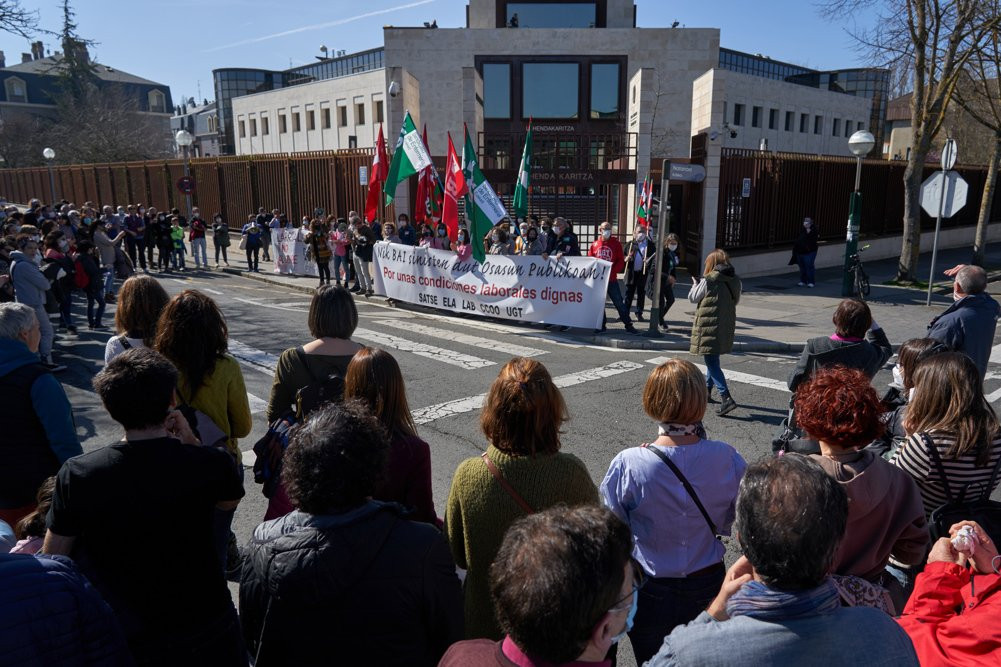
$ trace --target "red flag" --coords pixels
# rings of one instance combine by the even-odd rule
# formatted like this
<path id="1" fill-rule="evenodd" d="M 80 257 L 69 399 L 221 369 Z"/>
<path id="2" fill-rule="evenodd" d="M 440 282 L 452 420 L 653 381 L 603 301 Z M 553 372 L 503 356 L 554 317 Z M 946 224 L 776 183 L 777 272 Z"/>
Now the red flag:
<path id="1" fill-rule="evenodd" d="M 448 137 L 448 146 L 445 176 L 443 211 L 442 219 L 448 231 L 448 235 L 453 243 L 457 242 L 458 226 L 458 209 L 457 204 L 458 198 L 468 194 L 468 189 L 463 172 L 461 162 L 455 150 L 449 132 Z"/>
<path id="2" fill-rule="evenodd" d="M 386 146 L 383 133 L 382 125 L 380 125 L 375 154 L 370 171 L 365 212 L 366 219 L 370 224 L 377 218 L 381 203 L 383 185 L 388 175 L 388 157 L 386 153 Z"/>

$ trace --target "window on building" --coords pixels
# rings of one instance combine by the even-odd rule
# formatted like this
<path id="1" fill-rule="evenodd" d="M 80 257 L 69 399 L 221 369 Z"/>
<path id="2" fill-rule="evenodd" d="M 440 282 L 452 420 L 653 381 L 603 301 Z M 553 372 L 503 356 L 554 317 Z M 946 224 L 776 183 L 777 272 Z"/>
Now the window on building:
<path id="1" fill-rule="evenodd" d="M 338 123 L 338 127 L 347 127 L 348 123 L 347 109 L 346 105 L 340 105 L 337 107 Z"/>
<path id="2" fill-rule="evenodd" d="M 365 107 L 364 103 L 355 103 L 355 122 L 357 125 L 361 125 L 365 124 Z"/>
<path id="3" fill-rule="evenodd" d="M 778 117 L 779 113 L 778 109 L 770 109 L 769 114 L 768 129 L 773 130 L 777 130 L 778 126 Z"/>
<path id="4" fill-rule="evenodd" d="M 822 134 L 823 128 L 823 115 L 815 115 L 814 120 L 814 134 L 818 135 Z"/>
<path id="5" fill-rule="evenodd" d="M 357 135 L 348 135 L 348 149 L 357 149 Z"/>
<path id="6" fill-rule="evenodd" d="M 245 121 L 241 120 L 238 123 L 238 132 L 239 138 L 244 138 L 246 135 Z"/>
<path id="7" fill-rule="evenodd" d="M 800 118 L 800 122 L 799 133 L 808 133 L 809 114 L 805 113 L 801 113 Z"/>
<path id="8" fill-rule="evenodd" d="M 21 79 L 16 77 L 10 77 L 5 80 L 5 86 L 6 98 L 8 102 L 19 103 L 27 103 L 27 90 L 25 82 Z"/>
<path id="9" fill-rule="evenodd" d="M 862 131 L 865 129 L 864 125 L 862 121 L 858 121 L 856 125 L 856 131 Z"/>
<path id="10" fill-rule="evenodd" d="M 832 124 L 832 136 L 839 137 L 841 132 L 841 119 L 837 118 L 834 118 Z"/>
<path id="11" fill-rule="evenodd" d="M 791 111 L 787 111 L 785 115 L 785 119 L 784 130 L 788 132 L 794 131 L 794 125 L 795 113 Z"/>
<path id="12" fill-rule="evenodd" d="M 507 119 L 511 117 L 511 65 L 507 63 L 483 63 L 483 92 L 484 118 Z"/>
<path id="13" fill-rule="evenodd" d="M 270 135 L 269 119 L 268 117 L 261 117 L 262 129 L 262 135 Z"/>
<path id="14" fill-rule="evenodd" d="M 250 133 L 251 137 L 257 136 L 257 123 L 256 119 L 249 119 Z"/>
<path id="15" fill-rule="evenodd" d="M 307 130 L 311 131 L 315 129 L 315 110 L 306 110 L 306 118 Z"/>
<path id="16" fill-rule="evenodd" d="M 579 117 L 579 65 L 575 63 L 524 63 L 522 71 L 523 75 L 522 100 L 522 118 L 533 117 L 537 119 L 575 119 Z"/>
<path id="17" fill-rule="evenodd" d="M 733 120 L 733 124 L 737 126 L 742 126 L 744 123 L 744 112 L 745 104 L 735 104 L 734 107 Z"/>
<path id="18" fill-rule="evenodd" d="M 761 127 L 761 123 L 762 107 L 754 106 L 752 109 L 752 127 L 758 128 Z"/>
<path id="19" fill-rule="evenodd" d="M 620 95 L 619 84 L 620 65 L 616 63 L 596 63 L 591 65 L 590 118 L 595 119 L 604 119 L 617 117 L 620 111 L 619 106 Z"/>
<path id="20" fill-rule="evenodd" d="M 283 134 L 287 133 L 287 118 L 285 114 L 281 114 L 278 116 L 279 126 L 279 133 Z"/>
<path id="21" fill-rule="evenodd" d="M 213 115 L 209 115 L 206 120 L 208 132 L 213 133 L 217 132 L 218 125 L 218 121 L 217 116 Z"/>
<path id="22" fill-rule="evenodd" d="M 597 27 L 597 2 L 508 2 L 506 6 L 506 19 L 508 27 L 529 28 L 592 28 Z"/>
<path id="23" fill-rule="evenodd" d="M 166 113 L 165 95 L 160 90 L 152 90 L 148 92 L 147 98 L 148 100 L 149 111 L 155 113 Z"/>
<path id="24" fill-rule="evenodd" d="M 300 115 L 297 111 L 292 114 L 292 132 L 299 132 L 301 129 Z"/>
<path id="25" fill-rule="evenodd" d="M 329 129 L 331 126 L 331 114 L 329 108 L 321 108 L 321 125 L 322 129 Z"/>
<path id="26" fill-rule="evenodd" d="M 380 123 L 384 122 L 384 106 L 382 100 L 377 100 L 375 103 L 375 122 Z"/>

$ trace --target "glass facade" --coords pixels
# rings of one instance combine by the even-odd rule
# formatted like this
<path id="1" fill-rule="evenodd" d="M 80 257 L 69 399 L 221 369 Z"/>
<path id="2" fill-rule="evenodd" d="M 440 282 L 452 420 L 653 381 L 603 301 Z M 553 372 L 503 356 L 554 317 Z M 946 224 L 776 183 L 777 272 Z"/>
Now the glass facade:
<path id="1" fill-rule="evenodd" d="M 597 26 L 597 6 L 595 2 L 508 2 L 506 8 L 506 18 L 507 26 L 514 28 L 593 28 Z"/>
<path id="2" fill-rule="evenodd" d="M 579 99 L 579 63 L 546 62 L 544 63 L 524 63 L 522 67 L 522 117 L 541 119 L 578 119 Z"/>
<path id="3" fill-rule="evenodd" d="M 788 77 L 800 74 L 812 73 L 815 71 L 808 68 L 770 59 L 764 56 L 749 54 L 720 47 L 720 52 L 719 68 L 741 73 L 750 74 L 778 80 L 784 80 Z"/>
<path id="4" fill-rule="evenodd" d="M 590 117 L 594 119 L 615 118 L 619 115 L 620 85 L 620 67 L 618 63 L 595 63 L 591 65 L 590 91 Z"/>
<path id="5" fill-rule="evenodd" d="M 484 96 L 484 118 L 501 119 L 507 119 L 511 117 L 511 63 L 484 63 L 482 69 Z"/>
<path id="6" fill-rule="evenodd" d="M 379 48 L 316 62 L 282 71 L 230 68 L 213 70 L 214 85 L 219 119 L 219 152 L 223 155 L 235 153 L 234 130 L 232 115 L 232 99 L 245 95 L 373 70 L 384 68 L 384 48 Z M 286 131 L 280 126 L 280 132 Z"/>

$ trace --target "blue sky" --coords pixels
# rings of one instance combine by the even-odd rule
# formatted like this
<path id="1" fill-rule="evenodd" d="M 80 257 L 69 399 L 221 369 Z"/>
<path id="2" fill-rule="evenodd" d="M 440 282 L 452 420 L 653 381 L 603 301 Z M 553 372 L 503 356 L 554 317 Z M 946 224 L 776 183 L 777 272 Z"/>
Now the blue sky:
<path id="1" fill-rule="evenodd" d="M 349 52 L 381 46 L 383 25 L 418 26 L 434 18 L 442 28 L 464 26 L 466 0 L 191 0 L 75 0 L 79 34 L 98 43 L 94 50 L 98 62 L 169 85 L 175 101 L 188 97 L 199 97 L 213 99 L 211 69 L 236 66 L 281 69 L 315 60 L 321 46 Z M 846 17 L 844 21 L 829 22 L 821 18 L 810 0 L 717 1 L 637 0 L 637 22 L 640 27 L 666 27 L 676 20 L 686 27 L 720 27 L 722 45 L 824 70 L 866 64 L 846 31 L 854 28 L 856 19 L 864 25 L 870 17 Z M 60 0 L 22 0 L 25 7 L 38 9 L 44 27 L 58 31 L 61 25 Z M 29 51 L 29 40 L 0 32 L 0 44 L 9 65 L 20 62 L 20 53 Z M 43 38 L 49 50 L 59 49 L 55 38 Z"/>

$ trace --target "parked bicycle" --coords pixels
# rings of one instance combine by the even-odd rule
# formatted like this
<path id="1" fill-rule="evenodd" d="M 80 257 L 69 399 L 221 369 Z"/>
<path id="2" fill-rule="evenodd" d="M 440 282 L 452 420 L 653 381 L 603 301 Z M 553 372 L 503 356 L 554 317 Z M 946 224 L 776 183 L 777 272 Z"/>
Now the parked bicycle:
<path id="1" fill-rule="evenodd" d="M 870 287 L 869 276 L 864 270 L 861 258 L 861 253 L 868 249 L 868 244 L 858 248 L 858 252 L 850 256 L 850 265 L 849 270 L 852 276 L 853 295 L 864 301 L 870 292 Z"/>

